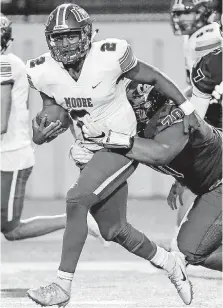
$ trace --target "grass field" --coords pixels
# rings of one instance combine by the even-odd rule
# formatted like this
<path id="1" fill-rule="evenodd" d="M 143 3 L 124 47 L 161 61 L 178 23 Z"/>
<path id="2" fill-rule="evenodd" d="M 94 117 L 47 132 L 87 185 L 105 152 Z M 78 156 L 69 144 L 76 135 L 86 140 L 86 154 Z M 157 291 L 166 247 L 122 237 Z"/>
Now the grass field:
<path id="1" fill-rule="evenodd" d="M 86 242 L 74 280 L 72 292 L 72 300 L 67 307 L 82 308 L 174 308 L 185 307 L 178 296 L 175 290 L 163 272 L 151 266 L 149 262 L 138 258 L 128 253 L 124 249 L 113 243 L 105 249 L 101 243 L 89 236 Z M 26 240 L 19 242 L 7 242 L 2 237 L 1 246 L 1 308 L 33 308 L 38 307 L 25 296 L 28 288 L 46 284 L 54 278 L 59 263 L 61 248 L 62 232 L 58 232 L 39 238 Z M 168 242 L 172 235 L 176 213 L 171 211 L 163 200 L 158 199 L 152 200 L 136 200 L 129 200 L 128 215 L 129 221 L 154 240 Z M 190 308 L 222 308 L 222 285 L 221 274 L 198 267 L 190 266 L 188 271 L 194 286 L 194 299 Z M 63 213 L 64 201 L 32 201 L 26 200 L 23 217 L 29 217 L 33 215 Z"/>

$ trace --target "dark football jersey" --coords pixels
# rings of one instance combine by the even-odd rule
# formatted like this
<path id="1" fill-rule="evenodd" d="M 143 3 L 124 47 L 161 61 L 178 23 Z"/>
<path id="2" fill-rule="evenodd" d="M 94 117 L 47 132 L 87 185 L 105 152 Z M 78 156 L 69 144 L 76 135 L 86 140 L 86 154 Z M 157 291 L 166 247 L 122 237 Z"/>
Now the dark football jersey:
<path id="1" fill-rule="evenodd" d="M 166 166 L 149 166 L 154 169 L 163 173 L 174 176 L 177 180 L 187 187 L 196 194 L 202 194 L 208 191 L 222 176 L 222 137 L 220 132 L 216 129 L 208 124 L 204 121 L 202 121 L 200 127 L 191 134 L 188 142 L 182 151 Z M 153 128 L 153 138 L 161 132 L 166 135 L 167 145 L 169 140 L 177 144 L 183 135 L 183 128 L 182 131 L 182 135 L 179 131 L 179 126 L 174 124 L 181 122 L 182 123 L 177 125 L 183 125 L 182 114 L 178 113 L 179 108 L 165 105 L 155 115 L 148 124 L 144 131 L 145 133 L 144 138 L 152 138 L 147 134 L 150 129 L 149 125 L 153 122 L 152 126 L 155 130 Z"/>
<path id="2" fill-rule="evenodd" d="M 222 48 L 219 48 L 201 58 L 195 65 L 192 70 L 192 74 L 191 75 L 193 83 L 198 90 L 203 93 L 208 94 L 212 93 L 216 85 L 219 85 L 222 81 Z M 210 124 L 216 127 L 222 127 L 222 104 L 213 104 L 209 106 L 207 112 L 205 116 L 205 120 Z"/>

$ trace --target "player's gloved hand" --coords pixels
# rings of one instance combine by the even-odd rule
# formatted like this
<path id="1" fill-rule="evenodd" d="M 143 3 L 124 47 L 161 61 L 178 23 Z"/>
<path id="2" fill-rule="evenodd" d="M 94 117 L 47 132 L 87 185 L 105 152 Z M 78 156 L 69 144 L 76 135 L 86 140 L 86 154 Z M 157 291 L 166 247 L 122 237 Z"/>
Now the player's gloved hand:
<path id="1" fill-rule="evenodd" d="M 214 104 L 218 103 L 216 104 L 221 103 L 222 105 L 223 93 L 223 83 L 222 81 L 220 85 L 216 85 L 214 91 L 212 93 L 212 97 L 210 101 L 210 104 Z"/>
<path id="2" fill-rule="evenodd" d="M 64 131 L 64 129 L 60 127 L 62 125 L 60 121 L 59 120 L 55 122 L 51 122 L 51 124 L 46 127 L 45 126 L 46 120 L 47 122 L 47 117 L 44 117 L 41 121 L 40 125 L 38 125 L 35 117 L 32 121 L 33 137 L 33 142 L 36 144 L 40 145 L 46 142 L 49 142 L 56 138 L 61 132 L 61 130 Z"/>
<path id="3" fill-rule="evenodd" d="M 175 181 L 175 182 L 172 186 L 170 190 L 169 194 L 167 198 L 167 202 L 171 209 L 173 210 L 177 209 L 177 204 L 176 202 L 178 197 L 181 205 L 183 205 L 183 201 L 182 197 L 184 190 L 184 186 L 183 186 L 177 181 Z"/>
<path id="4" fill-rule="evenodd" d="M 69 157 L 72 158 L 77 166 L 77 167 L 81 168 L 84 165 L 90 161 L 94 154 L 94 153 L 86 148 L 81 141 L 77 140 L 71 148 L 70 150 Z"/>
<path id="5" fill-rule="evenodd" d="M 85 139 L 92 141 L 107 148 L 131 148 L 133 144 L 133 139 L 131 136 L 121 133 L 116 132 L 109 130 L 105 132 L 93 121 L 89 114 L 88 114 L 81 119 L 82 123 L 81 125 L 82 129 L 82 132 Z"/>

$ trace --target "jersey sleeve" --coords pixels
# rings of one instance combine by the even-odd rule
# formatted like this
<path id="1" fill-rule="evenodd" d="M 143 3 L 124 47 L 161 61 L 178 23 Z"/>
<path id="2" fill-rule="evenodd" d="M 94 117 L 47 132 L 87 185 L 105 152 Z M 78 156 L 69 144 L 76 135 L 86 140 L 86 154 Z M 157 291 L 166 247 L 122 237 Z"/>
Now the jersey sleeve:
<path id="1" fill-rule="evenodd" d="M 18 57 L 12 54 L 9 54 L 4 56 L 4 55 L 0 57 L 1 75 L 1 84 L 13 84 L 19 80 L 21 84 L 22 82 L 23 87 L 27 87 L 28 89 L 28 83 L 26 73 L 26 68 L 24 62 Z"/>
<path id="2" fill-rule="evenodd" d="M 191 77 L 192 82 L 194 91 L 198 91 L 202 93 L 204 94 L 202 95 L 210 95 L 213 91 L 216 85 L 220 84 L 222 80 L 222 53 L 221 49 L 216 49 L 216 50 L 201 58 L 195 65 L 192 70 Z"/>
<path id="3" fill-rule="evenodd" d="M 197 31 L 196 37 L 194 51 L 195 49 L 196 59 L 197 59 L 209 53 L 220 46 L 221 46 L 221 44 L 222 38 L 219 30 L 219 26 L 217 23 L 213 23 L 203 27 Z"/>
<path id="4" fill-rule="evenodd" d="M 13 84 L 15 80 L 14 79 L 12 66 L 12 62 L 9 56 L 5 55 L 1 55 L 0 58 L 0 77 L 1 85 L 8 84 Z"/>
<path id="5" fill-rule="evenodd" d="M 130 70 L 137 65 L 137 59 L 133 52 L 131 47 L 129 43 L 125 40 L 113 39 L 106 39 L 104 44 L 102 45 L 101 50 L 107 52 L 110 57 L 112 57 L 116 64 L 120 75 Z"/>

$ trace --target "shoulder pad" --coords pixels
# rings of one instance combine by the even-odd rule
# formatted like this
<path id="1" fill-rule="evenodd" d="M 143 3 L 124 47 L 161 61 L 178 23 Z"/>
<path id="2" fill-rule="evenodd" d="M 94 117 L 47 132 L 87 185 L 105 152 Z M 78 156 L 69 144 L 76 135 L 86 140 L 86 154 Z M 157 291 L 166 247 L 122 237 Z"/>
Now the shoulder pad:
<path id="1" fill-rule="evenodd" d="M 126 40 L 122 40 L 114 38 L 108 38 L 104 40 L 97 43 L 100 43 L 100 51 L 107 54 L 108 56 L 118 63 L 120 67 L 122 72 L 124 73 L 128 71 L 132 68 L 137 64 L 137 60 L 135 56 L 132 51 L 132 49 L 128 42 Z"/>

